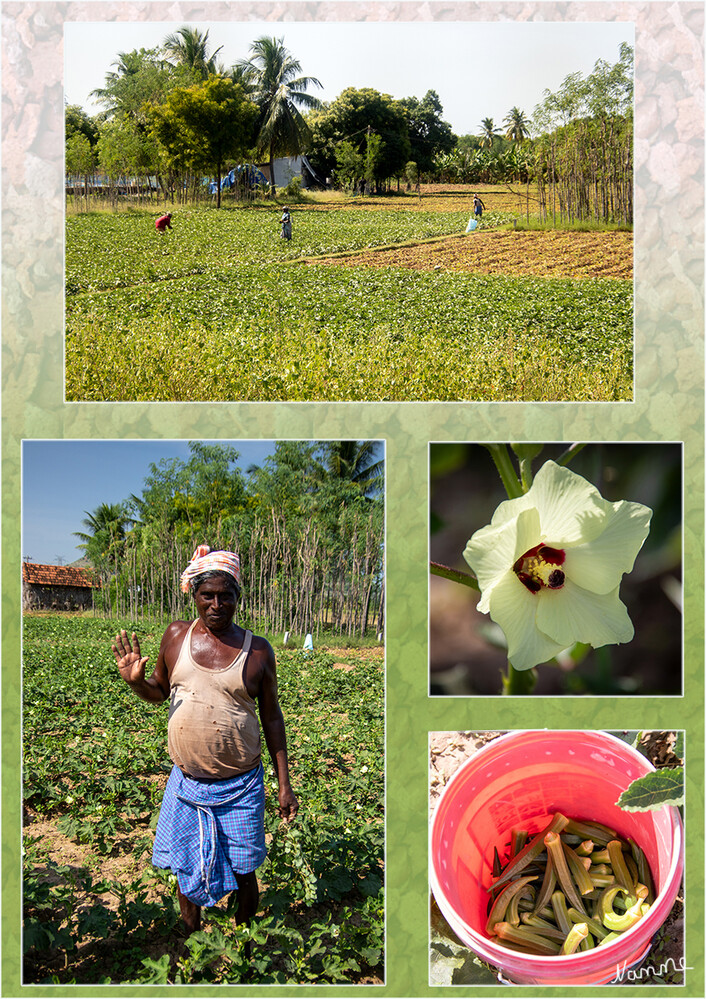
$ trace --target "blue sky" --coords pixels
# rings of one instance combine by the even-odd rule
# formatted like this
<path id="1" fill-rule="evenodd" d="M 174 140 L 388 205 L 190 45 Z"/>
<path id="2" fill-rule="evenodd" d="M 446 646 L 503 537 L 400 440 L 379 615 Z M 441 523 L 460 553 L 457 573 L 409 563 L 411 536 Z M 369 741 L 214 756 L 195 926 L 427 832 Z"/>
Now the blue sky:
<path id="1" fill-rule="evenodd" d="M 211 22 L 188 21 L 189 25 L 208 31 L 212 49 L 223 46 L 218 58 L 227 66 L 245 58 L 253 40 L 264 35 L 279 37 L 302 65 L 302 74 L 319 78 L 325 89 L 313 92 L 323 100 L 334 100 L 345 87 L 371 87 L 397 98 L 412 96 L 422 98 L 429 88 L 438 91 L 446 119 L 456 134 L 478 134 L 481 120 L 491 116 L 499 125 L 513 106 L 517 106 L 530 118 L 545 89 L 556 90 L 570 72 L 590 73 L 598 59 L 616 62 L 621 42 L 634 43 L 634 28 L 630 22 L 507 21 L 482 22 L 321 21 L 304 23 L 275 21 Z M 98 22 L 65 24 L 65 97 L 69 104 L 82 104 L 91 114 L 101 110 L 89 100 L 90 91 L 104 85 L 105 77 L 118 53 L 158 46 L 184 22 Z"/>
<path id="2" fill-rule="evenodd" d="M 69 563 L 81 557 L 83 552 L 76 547 L 78 540 L 72 532 L 83 530 L 82 522 L 86 511 L 93 511 L 102 503 L 115 503 L 125 500 L 133 493 L 140 495 L 151 463 L 157 463 L 163 458 L 189 458 L 188 441 L 143 441 L 139 440 L 99 441 L 54 440 L 50 441 L 24 441 L 22 448 L 22 556 L 39 563 L 54 564 L 60 558 Z M 262 464 L 275 447 L 275 441 L 219 441 L 214 443 L 233 444 L 240 453 L 239 465 L 244 469 L 253 464 Z"/>

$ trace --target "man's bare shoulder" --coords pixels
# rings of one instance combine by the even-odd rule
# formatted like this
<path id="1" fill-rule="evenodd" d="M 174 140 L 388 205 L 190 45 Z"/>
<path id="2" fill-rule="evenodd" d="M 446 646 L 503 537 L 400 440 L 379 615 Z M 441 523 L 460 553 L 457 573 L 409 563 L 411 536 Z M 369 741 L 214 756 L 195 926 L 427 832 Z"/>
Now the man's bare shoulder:
<path id="1" fill-rule="evenodd" d="M 260 635 L 253 635 L 250 647 L 250 654 L 257 660 L 258 660 L 263 668 L 273 669 L 275 665 L 275 655 L 274 650 L 268 641 Z"/>
<path id="2" fill-rule="evenodd" d="M 270 643 L 264 637 L 253 634 L 251 649 L 252 651 L 257 654 L 266 656 L 274 659 L 274 652 Z"/>
<path id="3" fill-rule="evenodd" d="M 170 623 L 165 630 L 163 638 L 172 638 L 185 633 L 194 621 L 186 621 L 178 620 Z"/>
<path id="4" fill-rule="evenodd" d="M 190 626 L 194 622 L 188 621 L 173 621 L 168 625 L 163 634 L 161 642 L 161 651 L 168 653 L 176 647 L 179 647 L 185 636 Z"/>

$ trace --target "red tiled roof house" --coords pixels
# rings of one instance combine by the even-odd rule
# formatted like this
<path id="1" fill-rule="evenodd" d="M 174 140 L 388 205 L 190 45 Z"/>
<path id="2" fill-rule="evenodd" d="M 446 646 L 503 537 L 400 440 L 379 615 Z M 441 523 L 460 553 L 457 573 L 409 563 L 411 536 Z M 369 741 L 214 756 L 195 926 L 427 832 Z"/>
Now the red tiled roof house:
<path id="1" fill-rule="evenodd" d="M 80 610 L 92 607 L 92 591 L 100 586 L 98 579 L 90 569 L 68 566 L 48 565 L 25 562 L 22 565 L 22 602 L 23 610 Z"/>

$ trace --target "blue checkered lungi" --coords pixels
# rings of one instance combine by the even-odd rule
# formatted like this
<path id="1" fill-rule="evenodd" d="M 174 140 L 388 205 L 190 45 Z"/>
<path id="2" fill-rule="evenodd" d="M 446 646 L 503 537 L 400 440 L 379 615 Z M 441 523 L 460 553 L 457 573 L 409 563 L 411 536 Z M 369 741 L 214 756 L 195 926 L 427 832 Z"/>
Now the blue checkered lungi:
<path id="1" fill-rule="evenodd" d="M 152 858 L 153 865 L 161 869 L 170 869 L 176 874 L 181 893 L 199 906 L 211 906 L 237 887 L 236 873 L 245 874 L 253 871 L 265 860 L 266 852 L 264 833 L 264 786 L 263 767 L 261 762 L 256 768 L 235 777 L 214 781 L 202 781 L 185 777 L 178 767 L 173 767 L 165 790 L 157 827 Z"/>

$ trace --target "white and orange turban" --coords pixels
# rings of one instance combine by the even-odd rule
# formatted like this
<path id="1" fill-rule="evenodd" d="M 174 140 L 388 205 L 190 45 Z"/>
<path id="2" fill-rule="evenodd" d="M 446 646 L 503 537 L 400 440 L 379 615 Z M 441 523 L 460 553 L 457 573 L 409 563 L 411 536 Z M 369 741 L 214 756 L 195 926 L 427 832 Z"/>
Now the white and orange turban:
<path id="1" fill-rule="evenodd" d="M 236 553 L 228 551 L 211 551 L 210 547 L 204 544 L 197 547 L 187 567 L 181 575 L 181 586 L 182 592 L 187 593 L 192 587 L 192 582 L 194 578 L 206 572 L 217 571 L 223 571 L 233 576 L 239 588 L 241 588 L 241 580 L 240 559 Z"/>

